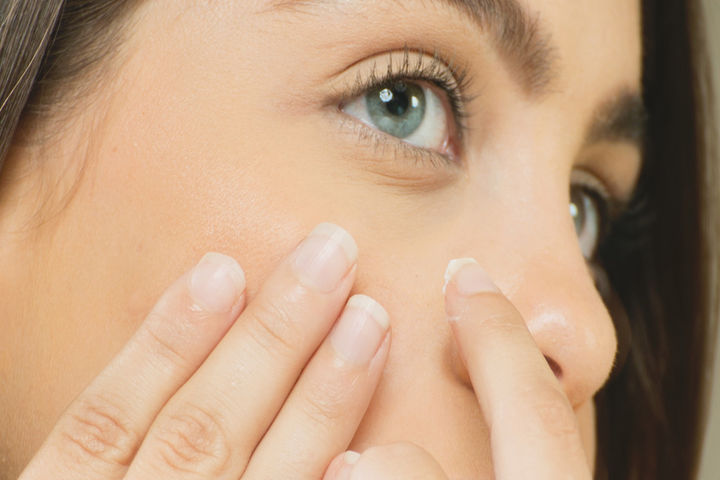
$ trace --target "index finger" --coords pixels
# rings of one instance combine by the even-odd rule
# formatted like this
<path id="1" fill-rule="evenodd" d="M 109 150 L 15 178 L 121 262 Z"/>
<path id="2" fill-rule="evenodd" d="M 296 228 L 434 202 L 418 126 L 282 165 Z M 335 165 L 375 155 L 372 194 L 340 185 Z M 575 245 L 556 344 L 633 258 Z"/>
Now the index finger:
<path id="1" fill-rule="evenodd" d="M 535 342 L 519 312 L 501 292 L 474 259 L 458 259 L 450 262 L 446 275 L 445 297 L 447 314 L 477 397 L 491 433 L 492 455 L 496 478 L 502 480 L 571 478 L 576 479 L 592 479 L 582 444 L 576 416 L 561 386 Z"/>

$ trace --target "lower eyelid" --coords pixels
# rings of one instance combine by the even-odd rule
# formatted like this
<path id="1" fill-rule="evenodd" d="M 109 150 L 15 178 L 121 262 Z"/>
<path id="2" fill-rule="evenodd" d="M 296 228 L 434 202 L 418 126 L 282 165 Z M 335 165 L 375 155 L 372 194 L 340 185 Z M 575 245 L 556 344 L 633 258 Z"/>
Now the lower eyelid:
<path id="1" fill-rule="evenodd" d="M 443 175 L 452 173 L 452 167 L 458 166 L 457 162 L 439 153 L 415 146 L 378 130 L 351 116 L 336 107 L 334 111 L 339 130 L 344 133 L 352 136 L 355 142 L 361 143 L 362 148 L 367 149 L 373 157 L 382 157 L 384 162 L 392 162 L 392 165 L 385 165 L 389 169 L 402 169 L 406 171 L 410 170 L 416 172 L 418 177 L 426 177 L 430 175 L 439 176 L 439 172 Z"/>
<path id="2" fill-rule="evenodd" d="M 418 163 L 428 163 L 434 168 L 449 167 L 456 167 L 461 164 L 459 142 L 452 138 L 455 134 L 454 122 L 451 114 L 448 110 L 445 99 L 441 97 L 425 82 L 417 82 L 425 89 L 431 90 L 435 99 L 427 101 L 429 107 L 437 100 L 445 116 L 443 128 L 444 144 L 437 146 L 442 149 L 448 149 L 451 153 L 447 154 L 413 144 L 407 140 L 420 133 L 419 131 L 414 132 L 406 140 L 382 131 L 359 117 L 369 115 L 367 108 L 362 101 L 361 111 L 355 112 L 361 115 L 351 115 L 344 109 L 358 100 L 358 97 L 353 98 L 351 102 L 340 102 L 335 110 L 343 116 L 343 122 L 350 122 L 353 130 L 357 131 L 362 139 L 371 141 L 376 149 L 388 147 L 395 149 L 395 158 L 399 155 L 411 156 Z"/>

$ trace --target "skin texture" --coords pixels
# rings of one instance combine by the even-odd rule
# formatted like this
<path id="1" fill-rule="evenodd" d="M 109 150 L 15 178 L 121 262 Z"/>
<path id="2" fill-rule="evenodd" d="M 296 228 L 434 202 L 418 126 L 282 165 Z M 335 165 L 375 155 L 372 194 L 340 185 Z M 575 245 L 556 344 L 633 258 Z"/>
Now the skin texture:
<path id="1" fill-rule="evenodd" d="M 459 257 L 476 257 L 519 312 L 541 353 L 553 359 L 561 370 L 560 385 L 577 417 L 587 458 L 594 458 L 593 396 L 608 378 L 616 348 L 615 331 L 582 255 L 568 209 L 568 190 L 573 169 L 591 170 L 619 198 L 630 196 L 639 167 L 639 152 L 624 143 L 582 144 L 586 129 L 597 107 L 624 89 L 640 89 L 639 6 L 626 0 L 534 1 L 527 4 L 556 42 L 560 69 L 551 88 L 542 96 L 528 97 L 482 30 L 453 10 L 430 3 L 352 2 L 303 10 L 271 9 L 268 2 L 151 0 L 140 5 L 115 64 L 105 72 L 107 82 L 63 124 L 63 134 L 43 143 L 12 148 L 0 191 L 0 291 L 4 331 L 0 339 L 1 466 L 15 473 L 31 459 L 65 408 L 125 344 L 165 289 L 207 251 L 222 252 L 238 260 L 247 277 L 246 298 L 251 301 L 274 268 L 318 222 L 331 221 L 351 232 L 359 249 L 357 273 L 351 292 L 369 295 L 385 306 L 392 323 L 392 345 L 380 384 L 349 447 L 360 452 L 372 446 L 408 440 L 430 453 L 451 479 L 488 475 L 492 468 L 489 431 L 446 317 L 441 287 L 447 261 Z M 404 48 L 441 52 L 469 68 L 471 104 L 459 167 L 426 161 L 394 147 L 398 141 L 390 138 L 383 145 L 357 132 L 359 123 L 338 110 L 338 99 L 374 60 L 382 72 L 389 52 Z M 77 188 L 66 208 L 58 208 L 78 177 Z M 44 225 L 24 231 L 33 219 L 48 217 Z"/>

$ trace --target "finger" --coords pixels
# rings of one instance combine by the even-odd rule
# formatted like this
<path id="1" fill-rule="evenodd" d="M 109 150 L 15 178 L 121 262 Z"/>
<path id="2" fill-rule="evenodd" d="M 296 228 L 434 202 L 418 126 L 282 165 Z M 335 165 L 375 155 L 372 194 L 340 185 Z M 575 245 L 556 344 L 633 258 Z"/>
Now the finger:
<path id="1" fill-rule="evenodd" d="M 397 443 L 384 446 L 372 447 L 366 450 L 361 454 L 350 451 L 340 454 L 333 460 L 328 468 L 323 480 L 386 480 L 407 479 L 444 480 L 448 478 L 438 463 L 427 451 L 412 443 Z"/>
<path id="2" fill-rule="evenodd" d="M 41 448 L 21 476 L 22 480 L 56 478 L 75 479 L 92 477 L 111 480 L 122 477 L 154 418 L 168 399 L 194 372 L 228 329 L 244 306 L 245 277 L 241 268 L 232 258 L 216 253 L 208 253 L 193 270 L 183 275 L 166 290 L 140 327 L 123 349 L 66 410 Z"/>
<path id="3" fill-rule="evenodd" d="M 446 311 L 481 407 L 490 429 L 493 460 L 496 476 L 499 480 L 576 478 L 589 480 L 591 476 L 582 445 L 576 416 L 560 384 L 535 343 L 520 314 L 472 258 L 450 261 L 446 275 Z"/>
<path id="4" fill-rule="evenodd" d="M 310 362 L 267 433 L 255 451 L 243 479 L 273 478 L 318 479 L 324 474 L 329 458 L 346 449 L 353 437 L 369 403 L 382 371 L 389 347 L 389 316 L 376 301 L 364 295 L 354 295 L 348 302 L 344 311 L 333 330 Z"/>
<path id="5" fill-rule="evenodd" d="M 357 247 L 349 233 L 337 226 L 325 223 L 319 225 L 269 277 L 234 325 L 198 371 L 165 406 L 152 426 L 127 475 L 127 480 L 152 478 L 175 479 L 193 478 L 236 479 L 242 474 L 253 451 L 282 405 L 308 360 L 326 335 L 344 305 L 354 280 Z"/>

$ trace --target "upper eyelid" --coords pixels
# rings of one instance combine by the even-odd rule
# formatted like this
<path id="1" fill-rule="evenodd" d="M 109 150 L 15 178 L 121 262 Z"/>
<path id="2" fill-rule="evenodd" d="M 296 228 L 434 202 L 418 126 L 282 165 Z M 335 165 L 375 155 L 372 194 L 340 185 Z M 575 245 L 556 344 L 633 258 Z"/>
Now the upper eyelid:
<path id="1" fill-rule="evenodd" d="M 381 79 L 389 77 L 433 81 L 441 77 L 449 81 L 450 87 L 459 94 L 463 103 L 470 104 L 478 95 L 470 95 L 474 82 L 469 70 L 466 66 L 460 66 L 459 63 L 447 58 L 436 49 L 432 54 L 420 49 L 413 49 L 406 46 L 401 50 L 391 50 L 379 53 L 355 62 L 342 71 L 346 72 L 354 67 L 359 68 L 349 86 L 346 80 L 343 85 L 336 85 L 331 86 L 334 101 L 339 101 L 351 96 L 358 96 L 369 86 Z M 369 72 L 362 70 L 360 66 L 372 59 L 372 65 Z M 384 70 L 378 67 L 378 59 L 383 59 Z"/>
<path id="2" fill-rule="evenodd" d="M 578 183 L 594 188 L 601 194 L 603 198 L 609 200 L 613 198 L 609 188 L 601 178 L 584 168 L 574 168 L 571 177 L 571 184 Z M 574 179 L 577 182 L 573 182 Z"/>
<path id="3" fill-rule="evenodd" d="M 611 190 L 604 180 L 598 175 L 585 168 L 579 167 L 575 167 L 571 176 L 569 185 L 578 184 L 591 188 L 599 193 L 607 204 L 609 219 L 611 223 L 618 219 L 629 206 L 630 200 L 619 199 L 611 193 Z M 573 181 L 573 173 L 575 177 L 582 175 L 579 180 Z"/>

